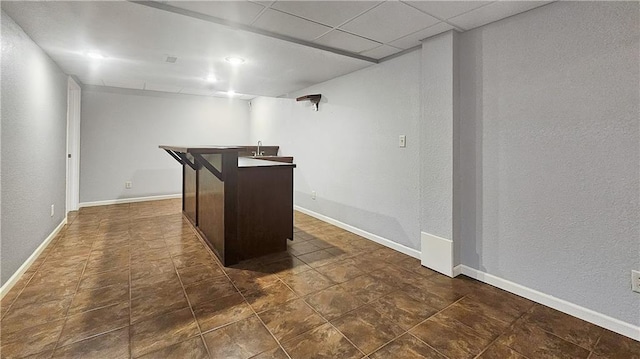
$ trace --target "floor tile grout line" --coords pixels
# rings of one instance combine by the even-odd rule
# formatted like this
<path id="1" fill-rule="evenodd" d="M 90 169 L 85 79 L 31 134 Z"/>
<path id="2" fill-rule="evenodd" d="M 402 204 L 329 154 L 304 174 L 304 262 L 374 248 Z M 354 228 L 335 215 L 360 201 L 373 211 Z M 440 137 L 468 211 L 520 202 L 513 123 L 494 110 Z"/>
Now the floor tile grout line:
<path id="1" fill-rule="evenodd" d="M 91 244 L 91 249 L 88 254 L 79 278 L 78 277 L 78 282 L 70 303 L 69 304 L 65 312 L 63 325 L 56 341 L 52 353 L 52 357 L 55 353 L 55 352 L 59 347 L 59 343 L 66 325 L 68 321 L 69 312 L 73 304 L 75 298 L 78 292 L 78 290 L 87 267 L 89 260 L 94 249 L 95 243 L 96 241 L 94 237 Z M 102 221 L 98 221 L 97 231 L 99 231 L 100 223 Z"/>
<path id="2" fill-rule="evenodd" d="M 363 307 L 371 304 L 392 292 L 389 292 L 375 299 L 365 303 L 355 308 L 349 310 L 343 313 L 339 316 L 335 318 L 330 319 L 334 321 L 343 317 Z M 330 288 L 339 286 L 350 281 L 351 279 L 345 282 L 339 283 L 338 283 L 326 288 L 316 291 L 309 293 L 304 296 L 299 297 L 303 299 L 307 297 L 311 295 Z M 351 278 L 354 279 L 367 275 L 366 273 L 363 275 L 361 275 L 357 277 Z M 392 286 L 395 289 L 399 289 L 398 287 Z M 348 291 L 347 294 L 351 294 Z M 283 282 L 285 285 L 287 284 Z"/>
<path id="3" fill-rule="evenodd" d="M 516 323 L 526 315 L 532 312 L 532 311 L 535 306 L 535 304 L 525 311 L 519 316 L 510 323 L 510 325 L 498 335 L 478 354 L 473 358 L 478 358 L 490 347 L 500 339 L 503 335 L 511 330 L 515 327 Z M 527 359 L 529 359 L 529 357 L 521 353 L 515 349 L 507 345 L 506 346 L 510 349 L 521 355 Z"/>
<path id="4" fill-rule="evenodd" d="M 569 343 L 582 349 L 586 350 L 591 353 L 595 348 L 595 343 L 593 349 L 590 349 L 566 339 L 561 337 L 557 334 L 549 331 L 545 329 L 534 323 L 529 323 L 532 325 L 548 334 L 549 334 L 565 342 Z M 596 344 L 599 341 L 600 337 L 599 335 L 597 342 L 596 340 Z M 603 328 L 599 327 L 597 327 L 601 329 Z"/>
<path id="5" fill-rule="evenodd" d="M 464 298 L 466 295 L 451 303 L 444 308 L 428 317 L 413 326 L 406 330 L 402 333 L 391 340 L 376 348 L 372 351 L 371 352 L 366 354 L 366 355 L 370 355 L 381 349 L 385 346 L 401 337 L 402 336 L 406 334 L 411 334 L 410 331 L 425 322 L 430 318 L 434 316 L 439 314 L 451 306 L 455 304 Z M 380 315 L 384 316 L 381 312 Z"/>
<path id="6" fill-rule="evenodd" d="M 557 334 L 550 331 L 542 327 L 535 323 L 528 323 L 530 324 L 546 333 L 551 335 L 563 341 L 579 347 L 588 351 L 591 353 L 594 350 L 602 335 L 604 328 L 593 325 L 598 328 L 599 328 L 600 332 L 596 341 L 591 349 L 561 337 Z M 533 303 L 535 304 L 524 314 L 530 314 L 533 309 L 537 306 L 545 307 L 545 306 L 537 303 Z M 522 316 L 517 319 L 519 320 Z"/>
<path id="7" fill-rule="evenodd" d="M 128 325 L 124 325 L 116 328 L 109 329 L 105 331 L 90 335 L 91 336 L 84 337 L 81 339 L 73 341 L 61 346 L 60 346 L 55 349 L 63 348 L 67 346 L 83 342 L 103 335 L 107 334 L 129 327 Z"/>
<path id="8" fill-rule="evenodd" d="M 593 354 L 597 354 L 595 351 L 599 344 L 601 339 L 605 332 L 604 333 L 604 329 L 601 329 L 601 331 L 600 335 L 594 344 L 593 349 L 590 353 L 588 359 L 590 359 Z"/>
<path id="9" fill-rule="evenodd" d="M 493 320 L 495 320 L 508 324 L 510 323 L 505 321 L 504 320 L 490 314 L 482 314 Z M 508 295 L 512 295 L 512 293 L 507 292 L 500 289 L 500 291 L 498 295 L 502 295 L 505 293 Z M 490 307 L 492 306 L 483 302 L 479 302 L 484 306 Z M 516 319 L 510 321 L 512 323 L 516 320 L 520 319 L 522 315 L 518 315 Z M 524 311 L 524 313 L 526 313 L 530 311 L 533 307 L 533 304 L 531 307 Z M 473 300 L 475 298 L 469 297 L 469 300 Z M 493 287 L 490 288 L 494 289 L 498 289 L 499 288 Z M 485 290 L 483 286 L 481 290 Z M 472 310 L 468 308 L 464 309 L 470 310 Z"/>
<path id="10" fill-rule="evenodd" d="M 183 295 L 186 300 L 188 305 L 195 322 L 198 327 L 199 336 L 204 342 L 204 338 L 202 338 L 202 332 L 200 328 L 199 324 L 192 309 L 185 289 L 179 274 L 178 270 L 173 261 L 173 257 L 169 251 L 164 235 L 163 234 L 161 238 L 165 246 L 165 248 L 169 254 L 168 258 L 163 258 L 150 260 L 150 262 L 159 261 L 165 259 L 169 259 L 171 262 L 171 264 L 181 286 Z M 131 323 L 131 326 L 140 322 L 162 316 L 168 313 L 159 314 L 147 317 L 137 321 L 136 323 Z M 174 345 L 182 343 L 192 338 L 194 338 L 197 336 L 194 336 L 178 342 L 171 345 Z M 172 310 L 168 312 L 174 312 L 180 310 L 187 309 L 185 308 L 181 308 L 179 309 Z M 149 352 L 151 353 L 156 351 L 167 347 L 163 347 Z M 204 343 L 208 355 L 209 351 L 207 347 L 206 348 L 206 343 Z M 150 239 L 144 239 L 144 241 L 148 241 Z M 142 297 L 136 297 L 135 300 Z M 134 350 L 131 345 L 131 351 Z M 132 335 L 130 331 L 130 339 Z M 131 357 L 134 355 L 131 352 Z M 132 343 L 131 339 L 129 343 Z M 161 273 L 157 275 L 162 275 Z M 149 354 L 146 353 L 142 355 Z"/>
<path id="11" fill-rule="evenodd" d="M 175 256 L 170 253 L 164 235 L 163 240 L 165 243 L 166 248 L 169 253 L 170 258 L 176 274 L 180 283 L 183 293 L 184 297 L 185 297 L 193 318 L 196 324 L 198 331 L 200 339 L 204 346 L 208 356 L 211 358 L 212 356 L 205 339 L 199 322 L 187 293 L 186 288 L 179 273 L 178 268 L 173 260 Z M 180 223 L 183 224 L 184 222 Z M 184 341 L 189 339 L 189 338 Z"/>
<path id="12" fill-rule="evenodd" d="M 326 320 L 326 324 L 328 324 L 335 330 L 342 335 L 343 338 L 345 339 L 354 347 L 361 353 L 363 354 L 363 358 L 364 357 L 368 355 L 357 346 L 344 334 L 327 318 L 318 311 L 304 299 L 303 298 L 303 302 L 315 312 L 322 318 Z M 295 337 L 290 339 L 291 340 L 292 340 L 310 331 L 306 332 L 301 334 Z M 334 320 L 339 318 L 343 316 L 338 317 L 334 319 Z M 362 306 L 357 307 L 361 309 Z M 312 292 L 308 295 L 313 294 Z M 312 329 L 312 330 L 317 328 L 317 327 Z M 313 292 L 316 293 L 318 292 Z"/>
<path id="13" fill-rule="evenodd" d="M 292 359 L 288 352 L 284 348 L 280 342 L 266 325 L 262 319 L 248 301 L 244 295 L 239 289 L 230 277 L 229 277 L 227 272 L 223 270 L 224 274 L 229 282 L 233 285 L 236 290 L 242 297 L 254 314 L 258 319 L 263 326 L 276 342 L 281 349 L 289 359 Z M 255 355 L 261 354 L 260 352 Z"/>
<path id="14" fill-rule="evenodd" d="M 453 359 L 451 358 L 429 344 L 412 333 L 408 331 L 406 333 L 420 342 L 426 345 L 437 353 L 441 355 L 445 358 L 448 359 Z"/>
<path id="15" fill-rule="evenodd" d="M 132 322 L 132 285 L 131 262 L 132 249 L 131 242 L 131 236 L 130 234 L 128 239 L 129 247 L 129 268 L 128 272 L 129 286 L 129 327 L 128 334 L 129 340 L 128 344 L 129 354 L 129 358 L 133 358 L 132 346 L 133 348 L 133 342 L 132 337 L 133 333 L 132 328 L 133 323 Z"/>

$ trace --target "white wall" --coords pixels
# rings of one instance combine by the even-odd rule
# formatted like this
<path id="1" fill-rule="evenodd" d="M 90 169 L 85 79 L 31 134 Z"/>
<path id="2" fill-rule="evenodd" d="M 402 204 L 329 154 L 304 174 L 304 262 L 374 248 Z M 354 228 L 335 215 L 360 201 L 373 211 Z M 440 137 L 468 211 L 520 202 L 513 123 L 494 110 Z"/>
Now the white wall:
<path id="1" fill-rule="evenodd" d="M 462 34 L 460 38 L 461 150 L 463 193 L 461 260 L 464 264 L 635 325 L 640 325 L 640 295 L 630 290 L 630 270 L 640 268 L 640 230 L 639 41 L 639 8 L 637 2 L 558 2 Z"/>
<path id="2" fill-rule="evenodd" d="M 147 91 L 139 91 L 87 86 L 83 89 L 82 102 L 80 186 L 80 203 L 181 193 L 181 166 L 164 151 L 157 147 L 162 144 L 177 145 L 200 145 L 204 144 L 237 145 L 249 143 L 249 114 L 248 101 L 199 96 L 165 94 Z M 125 189 L 125 181 L 132 181 L 133 188 Z"/>
<path id="3" fill-rule="evenodd" d="M 281 154 L 293 156 L 298 167 L 294 170 L 295 204 L 414 249 L 419 249 L 420 228 L 419 223 L 419 150 L 418 135 L 420 112 L 420 51 L 310 87 L 291 96 L 320 93 L 323 97 L 319 112 L 314 112 L 308 102 L 297 102 L 293 99 L 258 98 L 253 101 L 251 116 L 252 142 L 262 140 L 264 144 L 281 145 Z M 401 133 L 407 136 L 407 148 L 398 148 L 398 137 Z M 317 200 L 311 200 L 311 191 L 317 191 Z"/>
<path id="4" fill-rule="evenodd" d="M 53 61 L 34 43 L 12 19 L 3 11 L 1 15 L 1 36 L 2 40 L 1 69 L 1 174 L 2 178 L 1 199 L 1 284 L 5 283 L 62 221 L 65 215 L 67 77 Z M 50 216 L 50 208 L 52 204 L 56 207 L 54 216 Z"/>

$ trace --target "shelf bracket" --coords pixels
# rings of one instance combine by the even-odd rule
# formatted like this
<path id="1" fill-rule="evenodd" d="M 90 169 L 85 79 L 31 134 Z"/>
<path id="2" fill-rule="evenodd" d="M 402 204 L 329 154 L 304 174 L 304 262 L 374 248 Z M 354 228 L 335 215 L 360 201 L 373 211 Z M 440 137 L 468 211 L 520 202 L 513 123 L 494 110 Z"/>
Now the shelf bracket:
<path id="1" fill-rule="evenodd" d="M 296 101 L 310 101 L 313 105 L 315 111 L 319 111 L 319 103 L 321 99 L 321 94 L 313 94 L 311 95 L 307 95 L 296 98 Z"/>

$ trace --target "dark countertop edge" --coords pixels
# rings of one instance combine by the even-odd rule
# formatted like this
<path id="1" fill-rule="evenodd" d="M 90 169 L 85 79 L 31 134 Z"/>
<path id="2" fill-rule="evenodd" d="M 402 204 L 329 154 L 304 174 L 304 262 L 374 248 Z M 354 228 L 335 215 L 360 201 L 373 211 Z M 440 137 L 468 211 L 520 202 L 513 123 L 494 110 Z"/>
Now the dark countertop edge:
<path id="1" fill-rule="evenodd" d="M 194 153 L 207 154 L 227 152 L 238 152 L 243 149 L 242 147 L 228 146 L 178 146 L 160 145 L 159 148 L 176 152 L 185 153 Z"/>
<path id="2" fill-rule="evenodd" d="M 280 167 L 278 168 L 288 167 L 295 168 L 296 166 L 295 164 L 291 163 L 280 162 L 265 160 L 249 158 L 250 157 L 238 157 L 238 168 L 241 169 L 255 168 L 272 167 Z"/>
<path id="3" fill-rule="evenodd" d="M 273 161 L 280 162 L 289 163 L 293 163 L 294 157 L 290 156 L 239 156 L 239 158 L 245 158 L 263 160 Z M 282 160 L 280 159 L 284 159 L 284 161 Z"/>

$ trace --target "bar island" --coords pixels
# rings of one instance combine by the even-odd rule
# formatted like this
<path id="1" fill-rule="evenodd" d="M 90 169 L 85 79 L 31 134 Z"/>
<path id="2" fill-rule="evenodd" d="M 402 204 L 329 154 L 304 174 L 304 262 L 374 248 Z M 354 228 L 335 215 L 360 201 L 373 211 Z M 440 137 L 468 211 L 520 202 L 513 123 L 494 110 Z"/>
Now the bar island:
<path id="1" fill-rule="evenodd" d="M 202 146 L 192 147 L 159 145 L 182 165 L 182 207 L 183 213 L 219 259 L 224 266 L 230 266 L 244 260 L 286 250 L 287 246 L 286 240 L 293 238 L 293 170 L 296 164 L 238 156 L 244 147 Z"/>

